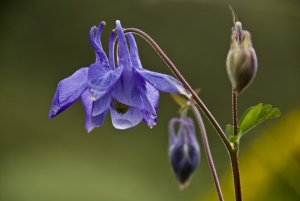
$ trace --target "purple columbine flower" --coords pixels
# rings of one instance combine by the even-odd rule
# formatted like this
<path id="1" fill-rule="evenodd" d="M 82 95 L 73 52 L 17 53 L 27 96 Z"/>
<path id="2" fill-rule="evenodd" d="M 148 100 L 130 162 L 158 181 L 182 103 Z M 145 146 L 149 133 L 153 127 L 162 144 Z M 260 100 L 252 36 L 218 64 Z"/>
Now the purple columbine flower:
<path id="1" fill-rule="evenodd" d="M 181 190 L 188 187 L 189 181 L 192 174 L 198 166 L 200 159 L 200 152 L 199 145 L 196 138 L 193 120 L 189 118 L 178 119 L 180 118 L 172 118 L 169 124 L 169 156 L 173 171 L 180 185 Z M 180 124 L 177 134 L 175 136 L 174 128 L 176 122 Z"/>
<path id="2" fill-rule="evenodd" d="M 77 71 L 71 76 L 59 82 L 52 104 L 49 115 L 49 118 L 56 116 L 70 106 L 81 96 L 86 115 L 86 129 L 89 133 L 93 128 L 103 125 L 106 114 L 110 110 L 113 124 L 116 129 L 126 129 L 134 126 L 144 120 L 150 128 L 156 124 L 157 112 L 159 96 L 159 91 L 181 94 L 190 95 L 180 82 L 171 76 L 153 72 L 143 69 L 140 62 L 134 37 L 129 33 L 127 34 L 130 45 L 130 53 L 127 45 L 125 35 L 119 21 L 116 21 L 119 41 L 118 46 L 117 64 L 114 63 L 114 43 L 116 35 L 114 31 L 111 34 L 109 42 L 109 60 L 107 57 L 101 45 L 100 36 L 105 23 L 101 23 L 98 28 L 92 27 L 90 33 L 90 42 L 96 53 L 96 60 L 94 64 L 91 64 L 89 68 L 83 68 Z"/>

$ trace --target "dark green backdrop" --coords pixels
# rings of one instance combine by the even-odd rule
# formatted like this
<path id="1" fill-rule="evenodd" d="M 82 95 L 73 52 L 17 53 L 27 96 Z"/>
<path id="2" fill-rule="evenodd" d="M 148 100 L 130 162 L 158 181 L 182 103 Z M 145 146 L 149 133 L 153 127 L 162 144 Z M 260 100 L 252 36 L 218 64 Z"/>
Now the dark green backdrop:
<path id="1" fill-rule="evenodd" d="M 281 109 L 283 115 L 299 106 L 300 66 L 300 3 L 296 0 L 234 1 L 208 0 L 142 0 L 138 1 L 112 0 L 63 0 L 28 0 L 0 2 L 0 196 L 0 201 L 80 201 L 84 200 L 123 201 L 172 201 L 191 200 L 204 196 L 213 186 L 206 159 L 202 150 L 202 159 L 188 190 L 180 191 L 171 171 L 167 155 L 168 136 L 167 127 L 168 121 L 177 114 L 178 107 L 167 94 L 162 94 L 160 99 L 158 125 L 151 130 L 143 123 L 129 130 L 121 131 L 114 129 L 108 116 L 103 126 L 87 134 L 84 128 L 84 114 L 80 101 L 63 113 L 50 121 L 47 117 L 53 96 L 58 82 L 82 67 L 86 67 L 94 62 L 94 53 L 89 43 L 88 36 L 90 28 L 104 20 L 107 24 L 102 35 L 103 47 L 107 50 L 109 33 L 115 26 L 115 19 L 121 20 L 123 27 L 135 27 L 141 29 L 153 37 L 194 88 L 201 88 L 200 96 L 219 122 L 222 127 L 231 122 L 231 86 L 226 74 L 225 61 L 229 47 L 232 22 L 232 18 L 228 4 L 234 7 L 245 29 L 251 32 L 255 49 L 258 57 L 258 72 L 253 84 L 239 96 L 239 115 L 250 106 L 261 102 L 270 104 Z M 221 176 L 230 167 L 228 157 L 223 144 L 210 124 L 205 120 L 211 146 L 218 172 Z M 148 44 L 141 39 L 137 38 L 140 56 L 143 66 L 151 70 L 170 74 L 169 70 Z M 244 152 L 260 130 L 276 124 L 279 119 L 268 122 L 251 131 L 243 140 L 241 152 Z"/>

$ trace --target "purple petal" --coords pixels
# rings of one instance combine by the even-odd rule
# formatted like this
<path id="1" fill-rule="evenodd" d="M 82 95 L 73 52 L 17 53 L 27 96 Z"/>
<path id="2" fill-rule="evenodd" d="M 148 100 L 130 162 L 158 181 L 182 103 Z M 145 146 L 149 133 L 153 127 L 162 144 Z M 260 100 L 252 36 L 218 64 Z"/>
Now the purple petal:
<path id="1" fill-rule="evenodd" d="M 141 110 L 143 117 L 143 121 L 151 128 L 157 124 L 157 117 L 154 118 L 153 114 L 152 116 L 150 112 L 144 109 Z"/>
<path id="2" fill-rule="evenodd" d="M 88 90 L 85 90 L 82 94 L 81 96 L 82 102 L 85 112 L 85 127 L 88 133 L 94 129 L 95 128 L 92 124 L 91 121 L 90 117 L 91 119 L 92 103 L 93 102 L 90 98 L 90 94 Z"/>
<path id="3" fill-rule="evenodd" d="M 115 31 L 112 31 L 112 32 L 109 39 L 109 64 L 112 70 L 113 69 L 115 68 L 114 59 L 114 46 L 115 42 L 114 44 L 116 34 Z"/>
<path id="4" fill-rule="evenodd" d="M 104 68 L 102 68 L 101 64 L 93 64 L 89 67 L 88 76 L 88 81 L 89 89 L 93 99 L 96 100 L 110 93 L 113 89 L 116 83 L 120 77 L 122 73 L 123 68 L 121 67 L 116 68 L 118 69 L 112 70 L 108 70 Z"/>
<path id="5" fill-rule="evenodd" d="M 183 94 L 189 97 L 191 97 L 191 95 L 179 81 L 171 76 L 164 74 L 154 72 L 143 69 L 136 69 L 141 76 L 155 88 L 160 91 L 171 93 L 179 94 Z"/>
<path id="6" fill-rule="evenodd" d="M 119 55 L 119 65 L 124 66 L 124 68 L 129 69 L 132 67 L 131 65 L 129 52 L 128 49 L 125 36 L 119 20 L 116 21 L 118 35 L 118 39 Z"/>
<path id="7" fill-rule="evenodd" d="M 146 82 L 146 94 L 148 98 L 148 99 L 153 107 L 154 107 L 156 111 L 157 113 L 158 107 L 159 95 L 159 91 L 154 88 L 153 86 Z"/>
<path id="8" fill-rule="evenodd" d="M 59 82 L 57 89 L 54 96 L 49 114 L 49 118 L 53 118 L 54 117 L 66 109 L 74 103 L 81 95 L 87 88 L 87 76 L 88 68 L 82 68 L 78 70 L 74 73 L 74 74 L 67 78 L 66 78 Z"/>
<path id="9" fill-rule="evenodd" d="M 89 36 L 90 42 L 93 48 L 96 53 L 96 62 L 94 63 L 99 63 L 104 65 L 105 67 L 109 67 L 108 62 L 107 56 L 106 55 L 101 46 L 100 41 L 100 37 L 98 43 L 95 41 L 94 34 L 97 28 L 95 26 L 91 28 Z M 99 26 L 99 29 L 101 29 L 97 31 L 98 35 L 101 33 L 103 27 Z M 99 45 L 100 43 L 100 47 Z"/>
<path id="10" fill-rule="evenodd" d="M 142 68 L 142 66 L 139 58 L 137 46 L 133 35 L 132 33 L 126 33 L 126 35 L 128 38 L 130 46 L 130 54 L 132 65 L 133 67 L 138 68 Z"/>
<path id="11" fill-rule="evenodd" d="M 180 119 L 178 118 L 172 118 L 169 123 L 168 129 L 169 131 L 169 144 L 171 147 L 172 149 L 174 144 L 177 140 L 177 135 L 176 137 L 174 128 L 176 123 L 180 122 Z M 180 128 L 181 130 L 181 127 Z M 171 150 L 170 151 L 171 153 Z"/>
<path id="12" fill-rule="evenodd" d="M 194 123 L 192 119 L 188 118 L 184 120 L 186 121 L 187 134 L 187 137 L 188 143 L 192 145 L 195 149 L 195 150 L 199 152 L 200 151 L 198 142 L 196 136 L 195 132 Z"/>
<path id="13" fill-rule="evenodd" d="M 128 111 L 124 114 L 121 114 L 114 110 L 113 107 L 110 107 L 111 116 L 112 120 L 113 126 L 118 129 L 125 129 L 133 127 L 140 123 L 142 121 L 143 117 L 140 109 L 135 107 L 130 107 Z"/>
<path id="14" fill-rule="evenodd" d="M 99 25 L 97 29 L 97 31 L 95 37 L 95 41 L 98 46 L 102 49 L 102 47 L 101 40 L 100 40 L 103 27 L 106 25 L 104 21 L 102 21 Z"/>
<path id="15" fill-rule="evenodd" d="M 97 100 L 93 102 L 92 112 L 92 116 L 96 116 L 102 113 L 106 110 L 107 110 L 110 104 L 112 98 L 113 90 L 111 90 L 105 95 L 101 97 Z"/>
<path id="16" fill-rule="evenodd" d="M 115 86 L 114 91 L 114 95 L 119 102 L 135 107 L 139 107 L 142 108 L 143 104 L 143 103 L 140 96 L 140 92 L 138 86 L 142 84 L 145 85 L 145 82 L 142 77 L 135 72 L 133 69 L 129 70 L 124 69 L 121 76 Z"/>
<path id="17" fill-rule="evenodd" d="M 141 110 L 143 115 L 143 119 L 147 125 L 151 128 L 157 123 L 157 113 L 158 107 L 159 93 L 154 87 L 147 83 L 146 84 L 146 92 L 145 97 L 141 94 L 144 104 L 144 106 L 146 101 L 148 102 L 145 104 L 150 104 L 150 106 L 145 106 L 145 108 Z"/>
<path id="18" fill-rule="evenodd" d="M 108 111 L 108 109 L 106 110 L 102 113 L 96 116 L 90 116 L 90 119 L 91 123 L 94 127 L 98 127 L 102 126 L 102 125 L 104 122 L 106 115 Z"/>

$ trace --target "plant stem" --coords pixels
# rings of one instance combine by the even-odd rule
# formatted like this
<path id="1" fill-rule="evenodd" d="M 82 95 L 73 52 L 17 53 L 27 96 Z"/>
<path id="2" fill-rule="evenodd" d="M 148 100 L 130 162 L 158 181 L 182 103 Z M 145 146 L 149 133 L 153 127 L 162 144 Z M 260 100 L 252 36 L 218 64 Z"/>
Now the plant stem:
<path id="1" fill-rule="evenodd" d="M 222 129 L 218 123 L 215 119 L 202 101 L 194 91 L 175 66 L 151 37 L 144 32 L 138 29 L 134 28 L 126 28 L 128 29 L 124 29 L 124 33 L 131 32 L 139 35 L 145 39 L 156 51 L 159 55 L 166 63 L 170 69 L 186 88 L 192 95 L 193 98 L 197 104 L 209 120 L 221 138 L 228 150 L 232 149 L 231 145 Z"/>
<path id="2" fill-rule="evenodd" d="M 234 131 L 234 135 L 235 135 L 239 134 L 237 133 L 238 129 L 238 123 L 237 108 L 237 94 L 234 88 L 232 88 L 232 109 L 233 123 Z"/>
<path id="3" fill-rule="evenodd" d="M 236 143 L 234 143 L 232 148 L 230 151 L 230 155 L 232 167 L 234 183 L 235 191 L 236 201 L 242 201 L 242 196 L 240 178 L 238 157 L 239 145 L 237 141 Z M 237 93 L 233 87 L 232 89 L 232 113 L 233 119 L 234 135 L 236 136 L 238 133 L 238 124 L 237 105 Z"/>
<path id="4" fill-rule="evenodd" d="M 214 164 L 211 152 L 210 151 L 209 143 L 208 141 L 206 132 L 204 124 L 201 116 L 197 108 L 192 102 L 193 101 L 189 101 L 189 105 L 191 108 L 197 120 L 201 134 L 204 146 L 204 148 L 206 155 L 211 171 L 215 185 L 219 199 L 220 201 L 224 201 L 224 200 L 221 189 L 217 174 Z"/>
<path id="5" fill-rule="evenodd" d="M 241 190 L 240 175 L 239 169 L 238 154 L 238 144 L 236 143 L 234 143 L 234 147 L 230 152 L 231 161 L 233 174 L 234 183 L 235 193 L 236 201 L 242 201 L 242 194 Z"/>

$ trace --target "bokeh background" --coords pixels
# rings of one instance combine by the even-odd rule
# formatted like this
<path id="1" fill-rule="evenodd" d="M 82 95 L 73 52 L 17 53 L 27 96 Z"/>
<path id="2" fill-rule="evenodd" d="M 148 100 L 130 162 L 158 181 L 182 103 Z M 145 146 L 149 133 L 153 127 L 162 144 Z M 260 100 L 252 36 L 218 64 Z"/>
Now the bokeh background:
<path id="1" fill-rule="evenodd" d="M 107 50 L 110 31 L 114 28 L 116 19 L 121 20 L 123 27 L 135 27 L 141 29 L 153 37 L 194 88 L 201 88 L 200 96 L 224 129 L 231 120 L 231 87 L 226 73 L 225 62 L 230 40 L 231 28 L 233 24 L 229 4 L 235 9 L 245 29 L 251 32 L 255 49 L 257 53 L 259 68 L 256 78 L 250 87 L 238 97 L 239 115 L 250 106 L 260 103 L 270 104 L 281 109 L 282 113 L 281 117 L 262 124 L 249 132 L 242 140 L 240 153 L 241 157 L 242 189 L 246 200 L 300 200 L 300 95 L 299 91 L 300 83 L 300 2 L 296 0 L 254 0 L 250 1 L 206 0 L 70 0 L 29 0 L 21 1 L 9 0 L 0 3 L 0 182 L 0 201 L 94 201 L 160 201 L 217 200 L 211 176 L 203 150 L 201 163 L 194 175 L 188 189 L 180 191 L 170 168 L 167 154 L 168 144 L 168 120 L 177 115 L 178 107 L 168 94 L 162 94 L 160 99 L 158 125 L 151 130 L 143 123 L 131 129 L 123 131 L 113 129 L 109 115 L 103 126 L 87 134 L 84 128 L 84 114 L 80 101 L 58 116 L 51 120 L 47 118 L 53 96 L 58 82 L 82 67 L 88 66 L 94 62 L 94 53 L 89 43 L 88 36 L 90 28 L 104 20 L 108 23 L 102 35 L 103 47 Z M 218 173 L 221 179 L 226 200 L 233 200 L 233 189 L 230 171 L 229 157 L 222 142 L 210 124 L 205 120 L 208 136 Z M 140 56 L 144 67 L 154 71 L 171 74 L 169 70 L 149 45 L 141 39 L 137 38 Z"/>

